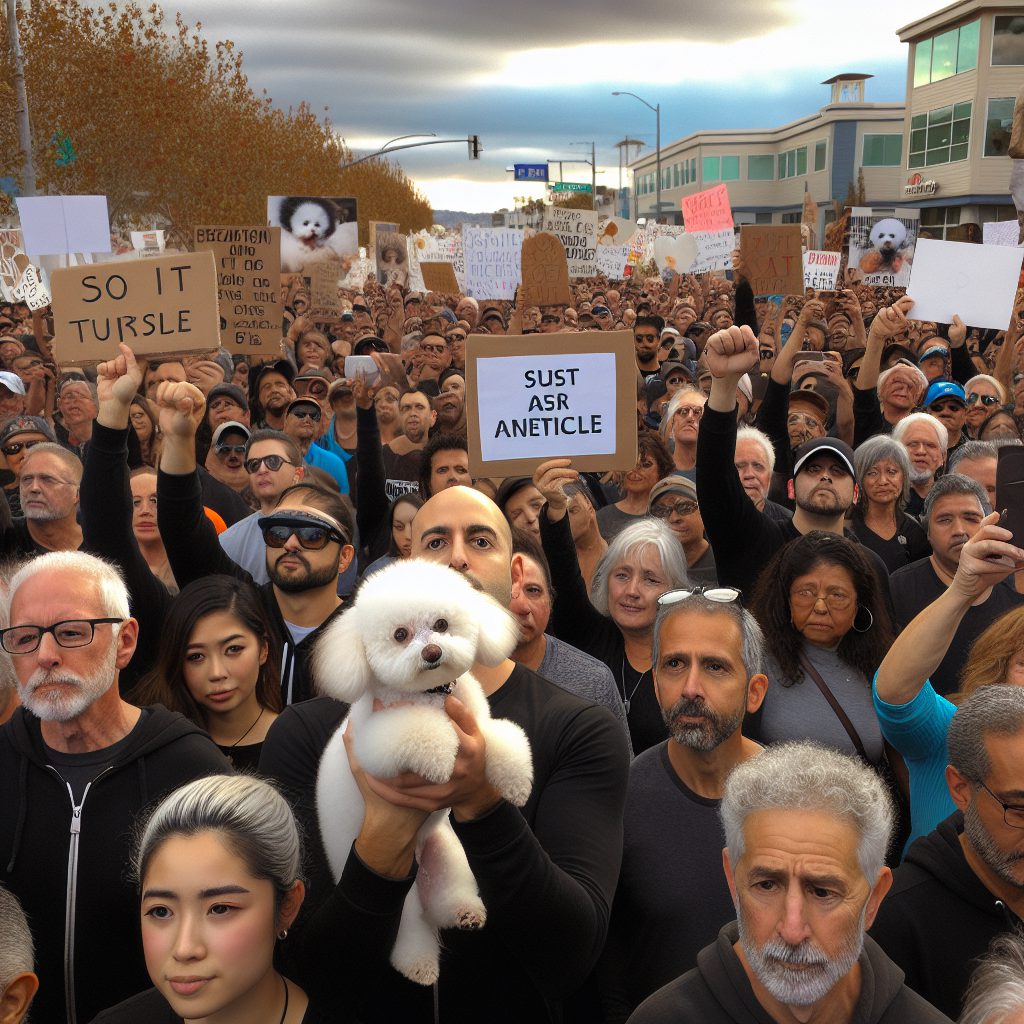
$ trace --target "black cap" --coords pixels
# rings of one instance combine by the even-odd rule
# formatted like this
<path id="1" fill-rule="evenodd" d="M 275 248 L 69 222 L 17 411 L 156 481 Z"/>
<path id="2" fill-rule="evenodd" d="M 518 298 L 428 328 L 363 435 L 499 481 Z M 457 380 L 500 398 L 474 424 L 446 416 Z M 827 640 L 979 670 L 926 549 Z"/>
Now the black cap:
<path id="1" fill-rule="evenodd" d="M 249 394 L 258 400 L 259 384 L 262 376 L 269 372 L 276 372 L 285 377 L 290 386 L 294 382 L 295 368 L 287 359 L 280 359 L 273 362 L 264 363 L 259 365 L 250 367 L 249 376 Z"/>
<path id="2" fill-rule="evenodd" d="M 794 479 L 802 467 L 813 454 L 821 450 L 831 451 L 843 461 L 852 477 L 856 477 L 854 466 L 854 458 L 852 449 L 843 441 L 832 437 L 822 437 L 806 442 L 797 449 L 793 470 Z"/>

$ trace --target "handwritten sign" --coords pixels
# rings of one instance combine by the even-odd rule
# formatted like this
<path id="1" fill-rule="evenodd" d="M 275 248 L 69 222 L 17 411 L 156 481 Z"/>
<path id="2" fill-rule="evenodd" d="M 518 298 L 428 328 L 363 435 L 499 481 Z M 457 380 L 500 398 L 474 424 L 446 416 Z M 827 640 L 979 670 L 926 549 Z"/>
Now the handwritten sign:
<path id="1" fill-rule="evenodd" d="M 983 243 L 988 244 L 1008 246 L 1018 246 L 1019 240 L 1020 226 L 1016 220 L 984 223 L 982 227 L 983 233 Z"/>
<path id="2" fill-rule="evenodd" d="M 741 253 L 754 295 L 802 295 L 804 287 L 803 280 L 802 247 L 800 225 L 743 225 L 741 231 Z"/>
<path id="3" fill-rule="evenodd" d="M 425 290 L 446 294 L 456 294 L 460 291 L 455 275 L 453 265 L 449 262 L 437 261 L 419 263 L 423 278 Z"/>
<path id="4" fill-rule="evenodd" d="M 683 198 L 681 202 L 684 224 L 688 233 L 701 232 L 717 232 L 733 228 L 733 219 L 727 186 L 722 184 Z"/>
<path id="5" fill-rule="evenodd" d="M 628 245 L 613 246 L 607 245 L 597 245 L 596 258 L 597 271 L 612 280 L 624 280 L 626 266 L 629 261 L 632 247 Z"/>
<path id="6" fill-rule="evenodd" d="M 540 233 L 524 240 L 522 248 L 522 284 L 525 304 L 540 306 L 557 305 L 568 306 L 571 302 L 567 261 L 564 248 L 556 236 L 549 233 Z"/>
<path id="7" fill-rule="evenodd" d="M 847 267 L 861 273 L 863 284 L 882 287 L 909 286 L 919 226 L 919 209 L 900 209 L 896 215 L 877 214 L 870 208 L 853 207 L 849 223 L 849 247 Z"/>
<path id="8" fill-rule="evenodd" d="M 156 355 L 209 350 L 219 346 L 218 285 L 213 253 L 195 252 L 135 261 L 85 265 L 58 269 L 51 273 L 54 322 L 54 351 L 58 362 L 72 364 L 92 363 L 116 357 L 118 342 L 129 344 L 138 355 Z"/>
<path id="9" fill-rule="evenodd" d="M 551 207 L 545 211 L 543 231 L 555 234 L 564 247 L 570 279 L 593 276 L 596 269 L 597 223 L 598 216 L 595 211 L 570 209 L 562 207 Z"/>
<path id="10" fill-rule="evenodd" d="M 467 415 L 470 470 L 474 475 L 508 476 L 530 474 L 539 462 L 554 457 L 571 456 L 578 470 L 630 469 L 635 465 L 637 454 L 635 401 L 637 372 L 631 331 L 547 334 L 541 337 L 468 338 L 466 351 Z"/>
<path id="11" fill-rule="evenodd" d="M 44 285 L 40 271 L 33 265 L 27 262 L 27 257 L 21 257 L 25 262 L 19 282 L 15 290 L 15 295 L 17 299 L 25 302 L 31 310 L 43 309 L 51 303 L 51 297 Z"/>
<path id="12" fill-rule="evenodd" d="M 283 307 L 279 291 L 281 254 L 280 228 L 264 227 L 209 226 L 195 228 L 195 248 L 197 252 L 208 251 L 214 255 L 221 318 L 220 343 L 233 354 L 280 354 Z"/>
<path id="13" fill-rule="evenodd" d="M 464 228 L 463 233 L 463 245 L 465 265 L 465 295 L 479 299 L 513 299 L 521 277 L 521 255 L 523 236 L 521 231 L 510 229 Z"/>
<path id="14" fill-rule="evenodd" d="M 710 232 L 695 232 L 691 235 L 696 245 L 696 256 L 689 270 L 694 273 L 705 273 L 730 269 L 732 264 L 731 255 L 735 245 L 735 232 L 733 226 L 720 231 Z"/>
<path id="15" fill-rule="evenodd" d="M 340 314 L 340 305 L 338 291 L 339 283 L 345 276 L 348 268 L 345 261 L 339 259 L 312 264 L 307 267 L 310 281 L 310 311 L 314 318 L 320 317 L 333 318 Z"/>
<path id="16" fill-rule="evenodd" d="M 801 218 L 801 222 L 811 228 L 816 228 L 818 221 L 818 207 L 809 190 L 805 190 L 803 201 L 803 206 Z"/>
<path id="17" fill-rule="evenodd" d="M 803 255 L 804 287 L 822 291 L 835 290 L 841 263 L 841 253 L 829 251 L 808 250 Z"/>

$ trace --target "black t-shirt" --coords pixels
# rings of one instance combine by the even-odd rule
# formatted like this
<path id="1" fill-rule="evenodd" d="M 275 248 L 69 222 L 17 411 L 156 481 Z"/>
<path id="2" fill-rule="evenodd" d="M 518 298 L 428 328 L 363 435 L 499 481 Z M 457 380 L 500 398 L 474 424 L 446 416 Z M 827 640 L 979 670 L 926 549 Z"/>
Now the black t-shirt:
<path id="1" fill-rule="evenodd" d="M 860 511 L 856 510 L 850 520 L 850 527 L 862 545 L 877 554 L 885 564 L 890 574 L 907 565 L 931 555 L 931 547 L 924 530 L 917 521 L 904 513 L 901 514 L 896 533 L 889 539 L 884 539 L 867 526 Z"/>
<path id="2" fill-rule="evenodd" d="M 153 988 L 132 997 L 102 1012 L 94 1018 L 92 1024 L 183 1024 L 183 1018 L 177 1016 L 164 998 L 157 989 Z M 322 1013 L 310 1002 L 299 1024 L 333 1024 L 333 1018 Z"/>

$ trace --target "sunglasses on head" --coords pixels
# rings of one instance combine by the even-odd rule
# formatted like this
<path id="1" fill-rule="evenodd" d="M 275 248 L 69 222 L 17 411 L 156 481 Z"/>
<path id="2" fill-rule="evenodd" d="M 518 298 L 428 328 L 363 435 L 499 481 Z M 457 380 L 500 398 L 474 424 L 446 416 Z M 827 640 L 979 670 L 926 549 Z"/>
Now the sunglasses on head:
<path id="1" fill-rule="evenodd" d="M 321 410 L 304 407 L 295 409 L 291 410 L 290 415 L 300 419 L 309 419 L 315 422 L 321 421 Z"/>
<path id="2" fill-rule="evenodd" d="M 267 547 L 277 549 L 283 548 L 291 536 L 295 536 L 303 550 L 322 550 L 332 541 L 342 545 L 347 544 L 347 540 L 339 531 L 325 523 L 318 525 L 314 517 L 270 516 L 259 520 L 258 524 Z"/>
<path id="3" fill-rule="evenodd" d="M 13 442 L 0 448 L 3 454 L 7 456 L 17 455 L 23 449 L 29 449 L 39 444 L 47 442 L 40 440 L 32 440 L 21 442 Z"/>
<path id="4" fill-rule="evenodd" d="M 247 472 L 254 475 L 260 468 L 264 463 L 270 472 L 275 472 L 280 469 L 282 465 L 295 465 L 283 456 L 276 454 L 269 454 L 259 457 L 254 457 L 247 460 L 244 465 Z"/>
<path id="5" fill-rule="evenodd" d="M 694 596 L 702 596 L 711 601 L 718 603 L 734 603 L 741 597 L 742 592 L 734 588 L 724 587 L 706 588 L 702 586 L 688 589 L 678 589 L 669 591 L 660 596 L 657 600 L 658 605 L 663 607 L 675 604 Z"/>
<path id="6" fill-rule="evenodd" d="M 996 396 L 992 395 L 982 395 L 975 392 L 971 392 L 966 397 L 966 404 L 969 406 L 975 405 L 980 401 L 984 406 L 989 407 L 994 406 L 1000 403 L 1000 399 Z"/>

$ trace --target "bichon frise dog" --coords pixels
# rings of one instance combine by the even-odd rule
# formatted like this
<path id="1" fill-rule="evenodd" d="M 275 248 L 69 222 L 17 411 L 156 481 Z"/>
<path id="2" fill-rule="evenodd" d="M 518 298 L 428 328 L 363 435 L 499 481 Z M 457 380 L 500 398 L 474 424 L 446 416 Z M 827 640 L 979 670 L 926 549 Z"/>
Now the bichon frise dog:
<path id="1" fill-rule="evenodd" d="M 532 759 L 527 735 L 514 722 L 492 719 L 484 692 L 469 670 L 476 663 L 499 665 L 514 648 L 518 636 L 515 618 L 452 569 L 421 560 L 402 560 L 371 576 L 360 588 L 354 605 L 329 627 L 314 654 L 314 672 L 320 692 L 351 704 L 350 712 L 325 748 L 318 773 L 317 805 L 321 834 L 335 880 L 339 879 L 364 817 L 364 803 L 350 768 L 342 734 L 351 726 L 354 755 L 365 772 L 384 779 L 411 771 L 436 784 L 450 780 L 460 746 L 456 731 L 443 706 L 448 693 L 455 696 L 469 709 L 486 741 L 486 777 L 505 799 L 517 806 L 526 804 L 532 785 Z M 450 823 L 447 809 L 431 813 L 416 836 L 417 879 L 406 900 L 391 962 L 406 978 L 429 986 L 439 974 L 438 927 L 480 928 L 487 915 L 464 851 Z"/>
<path id="2" fill-rule="evenodd" d="M 891 272 L 898 273 L 902 267 L 906 253 L 908 234 L 906 226 L 900 221 L 894 218 L 882 218 L 872 226 L 869 237 L 872 248 L 863 254 L 859 263 L 860 269 L 867 273 Z"/>

